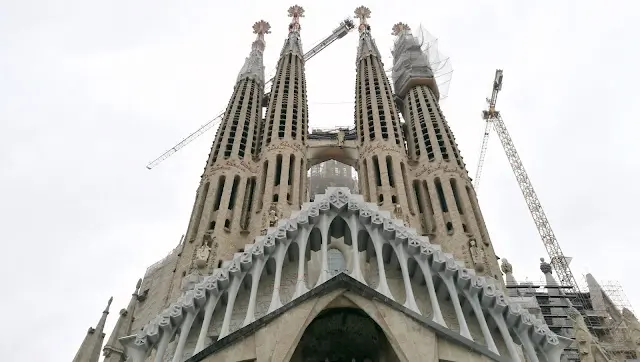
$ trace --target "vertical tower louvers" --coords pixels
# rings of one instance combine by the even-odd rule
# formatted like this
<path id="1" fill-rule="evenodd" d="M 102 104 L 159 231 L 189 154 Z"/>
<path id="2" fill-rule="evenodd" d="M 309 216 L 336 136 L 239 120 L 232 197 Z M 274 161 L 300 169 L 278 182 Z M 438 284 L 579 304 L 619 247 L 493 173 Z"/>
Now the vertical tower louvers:
<path id="1" fill-rule="evenodd" d="M 395 212 L 395 216 L 409 223 L 410 218 L 407 212 L 410 206 L 410 201 L 404 181 L 407 177 L 407 159 L 404 150 L 404 141 L 392 89 L 385 72 L 380 53 L 371 35 L 371 30 L 367 20 L 370 16 L 370 10 L 363 5 L 355 10 L 355 17 L 360 20 L 359 31 L 359 44 L 357 52 L 357 61 L 355 113 L 359 158 L 358 162 L 360 191 L 369 202 L 374 202 L 386 209 Z"/>
<path id="2" fill-rule="evenodd" d="M 291 210 L 299 209 L 300 205 L 306 200 L 306 149 L 308 118 L 304 57 L 300 35 L 300 18 L 304 16 L 304 9 L 297 5 L 289 8 L 288 13 L 292 20 L 289 26 L 288 36 L 281 51 L 264 122 L 262 128 L 262 146 L 259 150 L 262 156 L 260 165 L 262 173 L 260 180 L 259 199 L 256 210 L 262 213 L 262 223 L 266 223 L 269 217 L 281 217 L 290 214 Z"/>
<path id="3" fill-rule="evenodd" d="M 397 23 L 393 28 L 393 34 L 397 37 L 394 44 L 393 53 L 394 62 L 392 76 L 397 97 L 404 118 L 406 122 L 408 154 L 413 166 L 413 176 L 410 182 L 417 205 L 418 226 L 447 251 L 466 261 L 469 267 L 473 267 L 481 274 L 491 275 L 497 279 L 502 280 L 496 257 L 479 207 L 477 198 L 453 135 L 438 104 L 439 92 L 427 56 L 422 50 L 420 40 L 414 36 L 407 24 Z"/>

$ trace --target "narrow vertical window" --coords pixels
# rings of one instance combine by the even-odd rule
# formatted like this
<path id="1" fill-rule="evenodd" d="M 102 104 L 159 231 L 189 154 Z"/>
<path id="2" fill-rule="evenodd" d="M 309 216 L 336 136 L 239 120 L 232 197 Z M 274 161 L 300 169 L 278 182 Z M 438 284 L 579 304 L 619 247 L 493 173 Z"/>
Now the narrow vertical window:
<path id="1" fill-rule="evenodd" d="M 268 167 L 269 165 L 268 161 L 265 161 L 263 164 L 262 174 L 261 178 L 260 187 L 260 191 L 258 199 L 258 205 L 257 210 L 261 210 L 263 205 L 263 197 L 265 193 Z"/>
<path id="2" fill-rule="evenodd" d="M 441 182 L 439 178 L 436 178 L 435 181 L 436 190 L 437 194 L 440 204 L 442 212 L 448 212 L 448 208 L 444 193 Z"/>
<path id="3" fill-rule="evenodd" d="M 294 175 L 295 163 L 295 157 L 292 153 L 292 155 L 290 155 L 289 165 L 288 180 L 288 185 L 292 185 Z"/>
<path id="4" fill-rule="evenodd" d="M 220 176 L 218 182 L 216 196 L 214 206 L 214 211 L 215 211 L 219 210 L 225 184 L 225 176 Z"/>
<path id="5" fill-rule="evenodd" d="M 306 169 L 304 161 L 301 157 L 300 162 L 300 170 L 299 191 L 299 195 L 300 205 L 301 205 L 306 201 L 305 192 L 305 185 L 307 180 L 306 175 Z"/>
<path id="6" fill-rule="evenodd" d="M 460 215 L 464 215 L 464 211 L 461 205 L 457 185 L 457 183 L 455 179 L 450 179 L 450 183 L 452 190 L 452 191 L 456 205 L 457 211 L 458 211 Z"/>
<path id="7" fill-rule="evenodd" d="M 413 183 L 413 188 L 417 203 L 419 213 L 423 213 L 424 211 L 423 201 L 421 196 L 419 180 L 414 180 Z"/>
<path id="8" fill-rule="evenodd" d="M 359 172 L 358 177 L 361 181 L 362 179 L 362 185 L 364 193 L 365 201 L 370 201 L 370 189 L 369 185 L 368 170 L 367 161 L 365 158 L 362 165 L 363 167 L 361 175 Z"/>
<path id="9" fill-rule="evenodd" d="M 395 182 L 393 172 L 392 160 L 391 156 L 387 156 L 385 159 L 386 166 L 387 170 L 388 178 L 390 187 L 395 187 Z"/>
<path id="10" fill-rule="evenodd" d="M 276 158 L 276 166 L 274 180 L 274 185 L 276 186 L 280 185 L 280 181 L 282 169 L 282 155 L 278 154 Z"/>
<path id="11" fill-rule="evenodd" d="M 193 215 L 192 225 L 191 230 L 191 238 L 195 238 L 198 231 L 202 215 L 206 201 L 210 183 L 208 181 L 201 190 L 201 192 L 196 202 L 197 202 L 195 209 L 195 215 Z"/>
<path id="12" fill-rule="evenodd" d="M 376 185 L 380 187 L 381 186 L 382 186 L 381 180 L 380 167 L 379 163 L 378 158 L 377 156 L 373 156 L 372 161 L 374 168 L 374 172 L 376 180 Z"/>
<path id="13" fill-rule="evenodd" d="M 240 178 L 237 174 L 234 178 L 231 191 L 228 205 L 228 209 L 231 210 L 235 207 L 237 195 L 237 191 L 240 180 Z"/>
<path id="14" fill-rule="evenodd" d="M 401 174 L 403 181 L 403 185 L 405 190 L 405 194 L 410 212 L 410 213 L 414 214 L 415 213 L 413 205 L 413 200 L 411 196 L 411 193 L 408 180 L 405 166 L 403 162 L 401 162 Z"/>

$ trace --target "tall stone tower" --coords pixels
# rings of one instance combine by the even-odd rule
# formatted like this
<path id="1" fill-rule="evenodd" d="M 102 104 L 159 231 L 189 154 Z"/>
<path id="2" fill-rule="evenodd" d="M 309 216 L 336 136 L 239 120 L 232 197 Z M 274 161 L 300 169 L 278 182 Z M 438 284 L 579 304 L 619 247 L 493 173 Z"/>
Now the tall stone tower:
<path id="1" fill-rule="evenodd" d="M 306 149 L 308 122 L 308 114 L 304 59 L 300 34 L 300 18 L 304 16 L 304 9 L 298 5 L 290 7 L 288 13 L 292 20 L 289 26 L 289 33 L 281 51 L 262 129 L 260 153 L 260 166 L 262 171 L 257 209 L 263 216 L 263 225 L 269 217 L 279 217 L 290 214 L 292 210 L 299 209 L 306 197 L 305 191 L 307 182 Z"/>
<path id="2" fill-rule="evenodd" d="M 380 53 L 371 34 L 371 28 L 367 21 L 370 16 L 370 10 L 363 6 L 356 9 L 356 17 L 360 20 L 359 31 L 359 40 L 356 64 L 356 80 L 355 119 L 359 152 L 358 168 L 360 189 L 366 200 L 377 204 L 386 210 L 397 213 L 401 210 L 408 210 L 409 199 L 404 181 L 407 177 L 407 159 L 404 149 L 404 140 L 390 82 L 386 76 Z"/>
<path id="3" fill-rule="evenodd" d="M 415 205 L 410 204 L 409 208 L 416 222 L 414 226 L 443 247 L 443 249 L 465 260 L 467 266 L 474 268 L 478 273 L 492 276 L 498 279 L 501 274 L 493 248 L 479 207 L 477 198 L 454 136 L 439 106 L 439 93 L 429 61 L 422 49 L 420 40 L 412 34 L 409 26 L 403 23 L 396 23 L 393 28 L 393 33 L 396 37 L 393 50 L 394 61 L 392 74 L 396 98 L 405 121 L 405 132 L 407 144 L 407 153 L 412 169 L 412 179 L 408 180 L 405 175 L 405 184 L 410 184 L 416 200 Z"/>
<path id="4" fill-rule="evenodd" d="M 264 95 L 263 53 L 269 24 L 261 20 L 252 27 L 257 37 L 242 68 L 204 170 L 185 237 L 169 256 L 150 267 L 121 314 L 104 350 L 107 362 L 255 361 L 259 362 L 376 361 L 500 360 L 523 361 L 523 350 L 529 361 L 559 362 L 560 351 L 569 343 L 504 296 L 496 259 L 456 144 L 438 106 L 438 93 L 428 62 L 408 27 L 400 22 L 395 27 L 393 90 L 371 32 L 369 8 L 361 6 L 354 11 L 359 22 L 356 81 L 355 129 L 309 137 L 304 55 L 300 37 L 300 21 L 305 11 L 298 5 L 289 8 L 289 32 L 281 51 L 271 93 Z M 357 168 L 360 196 L 345 187 L 329 187 L 310 198 L 306 195 L 308 166 L 332 159 Z M 80 350 L 90 356 L 82 362 L 98 362 L 94 347 L 103 341 L 89 335 Z M 338 39 L 341 29 L 353 29 L 353 22 L 348 18 L 326 41 Z M 397 105 L 407 121 L 402 125 Z M 266 116 L 262 120 L 262 108 L 266 103 Z"/>
<path id="5" fill-rule="evenodd" d="M 188 227 L 174 267 L 173 274 L 170 278 L 168 299 L 175 298 L 184 290 L 220 266 L 219 261 L 231 257 L 252 239 L 250 224 L 260 217 L 253 210 L 257 192 L 257 178 L 260 173 L 260 168 L 253 160 L 259 156 L 259 144 L 261 140 L 260 127 L 265 81 L 263 59 L 265 44 L 264 35 L 270 33 L 270 25 L 263 20 L 253 24 L 253 31 L 257 36 L 251 47 L 251 51 L 240 71 L 224 116 L 217 133 L 200 182 Z"/>

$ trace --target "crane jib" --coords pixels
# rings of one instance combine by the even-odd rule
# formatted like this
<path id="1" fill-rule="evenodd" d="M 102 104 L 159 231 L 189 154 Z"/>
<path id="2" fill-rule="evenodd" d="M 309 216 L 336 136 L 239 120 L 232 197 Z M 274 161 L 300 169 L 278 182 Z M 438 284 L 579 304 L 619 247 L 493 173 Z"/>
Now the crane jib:
<path id="1" fill-rule="evenodd" d="M 225 112 L 224 110 L 217 116 L 209 121 L 204 125 L 186 137 L 177 144 L 149 163 L 146 168 L 150 170 L 187 145 L 211 128 L 214 127 L 223 116 Z M 333 30 L 331 34 L 306 53 L 304 54 L 303 59 L 307 61 L 330 45 L 336 40 L 342 38 L 352 30 L 355 28 L 353 21 L 347 18 L 341 22 L 339 27 Z M 270 78 L 265 84 L 265 97 L 271 92 L 266 92 L 267 86 L 273 83 L 274 78 Z"/>

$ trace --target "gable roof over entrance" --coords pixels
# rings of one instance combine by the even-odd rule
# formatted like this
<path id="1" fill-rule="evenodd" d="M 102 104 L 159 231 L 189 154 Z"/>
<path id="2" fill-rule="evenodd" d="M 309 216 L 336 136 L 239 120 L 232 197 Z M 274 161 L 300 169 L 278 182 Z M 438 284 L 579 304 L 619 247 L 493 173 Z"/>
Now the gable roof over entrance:
<path id="1" fill-rule="evenodd" d="M 261 236 L 217 270 L 187 292 L 136 335 L 121 339 L 135 362 L 143 361 L 152 349 L 157 349 L 156 360 L 161 361 L 169 344 L 175 337 L 178 341 L 173 361 L 179 361 L 184 352 L 187 337 L 195 319 L 202 318 L 202 326 L 194 352 L 193 362 L 204 356 L 204 343 L 214 310 L 218 308 L 225 308 L 219 340 L 206 349 L 210 351 L 229 343 L 239 336 L 261 327 L 284 308 L 292 308 L 298 299 L 309 298 L 336 283 L 342 283 L 363 293 L 374 293 L 393 305 L 397 302 L 390 291 L 384 268 L 379 268 L 379 280 L 375 289 L 368 287 L 359 267 L 359 258 L 354 258 L 354 265 L 348 276 L 331 279 L 327 265 L 327 253 L 332 223 L 339 218 L 348 226 L 342 235 L 355 255 L 371 247 L 379 265 L 384 265 L 383 249 L 391 249 L 397 258 L 406 297 L 402 308 L 412 316 L 421 315 L 415 296 L 418 288 L 424 288 L 429 298 L 433 312 L 428 325 L 444 335 L 474 346 L 475 349 L 488 351 L 494 360 L 499 352 L 495 341 L 501 339 L 506 346 L 509 361 L 521 361 L 516 344 L 520 344 L 531 362 L 543 361 L 558 362 L 563 348 L 571 341 L 553 333 L 543 321 L 539 320 L 515 303 L 511 303 L 501 290 L 497 280 L 475 275 L 475 271 L 464 267 L 449 254 L 443 253 L 439 245 L 431 244 L 427 237 L 421 236 L 375 204 L 364 202 L 362 195 L 352 195 L 347 188 L 328 188 L 326 193 L 315 196 L 315 201 L 304 204 L 302 209 L 287 219 L 279 220 L 277 227 L 268 229 L 266 236 Z M 305 253 L 310 246 L 322 254 L 322 264 L 320 275 L 315 286 L 308 288 L 304 280 L 304 267 L 299 264 L 297 281 L 291 301 L 283 306 L 275 287 L 268 315 L 254 322 L 255 297 L 261 274 L 269 259 L 274 258 L 280 270 L 291 245 L 297 245 L 299 263 L 305 261 Z M 251 278 L 251 293 L 246 307 L 244 327 L 229 335 L 231 319 L 240 287 L 246 278 Z M 452 331 L 446 324 L 441 307 L 442 302 L 452 304 L 459 332 Z M 426 283 L 422 286 L 411 282 L 408 266 L 415 262 Z M 469 328 L 471 322 L 476 323 L 481 331 L 484 347 L 474 341 Z M 275 285 L 280 285 L 280 273 L 276 272 Z M 227 304 L 218 303 L 222 295 L 226 296 Z M 444 289 L 449 299 L 438 298 Z"/>

